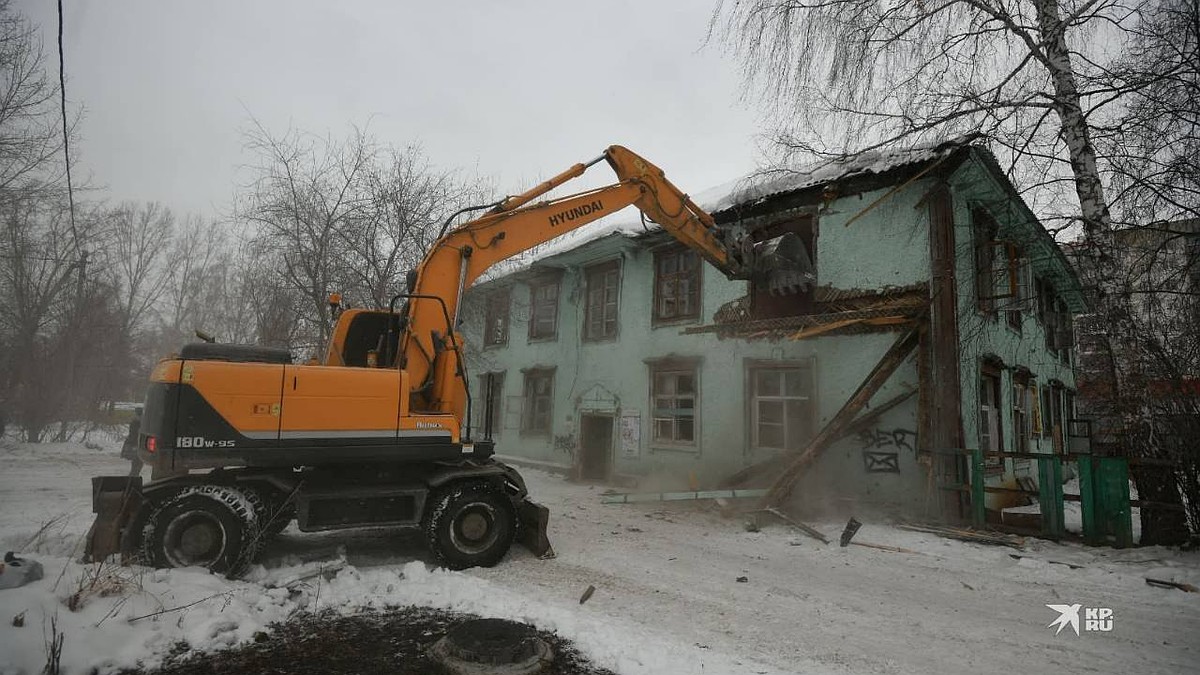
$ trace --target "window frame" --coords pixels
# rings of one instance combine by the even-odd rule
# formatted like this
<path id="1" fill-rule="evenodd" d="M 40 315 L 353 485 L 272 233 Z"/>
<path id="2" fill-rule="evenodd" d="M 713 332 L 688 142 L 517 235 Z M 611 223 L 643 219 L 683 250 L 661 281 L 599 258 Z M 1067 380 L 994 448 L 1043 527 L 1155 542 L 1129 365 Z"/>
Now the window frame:
<path id="1" fill-rule="evenodd" d="M 782 452 L 797 450 L 814 436 L 816 410 L 814 372 L 812 361 L 752 361 L 747 364 L 747 398 L 750 448 L 755 451 Z M 778 401 L 782 403 L 783 447 L 763 445 L 760 435 L 760 404 L 764 401 Z M 779 394 L 775 395 L 760 394 L 758 390 L 759 374 L 765 372 L 777 373 L 781 376 Z M 790 426 L 787 403 L 794 401 L 803 401 L 803 414 L 799 422 L 802 428 L 798 439 L 794 438 Z M 800 373 L 802 391 L 800 395 L 791 396 L 786 393 L 786 372 Z M 799 441 L 789 446 L 791 440 Z"/>
<path id="2" fill-rule="evenodd" d="M 558 338 L 559 307 L 561 296 L 561 276 L 539 278 L 530 282 L 529 287 L 530 294 L 528 336 L 528 341 L 552 341 Z M 547 334 L 537 334 L 539 304 L 538 295 L 539 291 L 547 288 L 554 288 L 554 294 L 552 316 L 552 330 Z"/>
<path id="3" fill-rule="evenodd" d="M 1004 425 L 1003 384 L 1000 367 L 989 363 L 985 363 L 981 365 L 978 381 L 977 409 L 979 413 L 979 423 L 977 427 L 977 434 L 981 451 L 986 452 L 1004 451 Z M 1000 457 L 984 457 L 985 474 L 1002 473 L 1004 464 Z M 984 406 L 984 391 L 989 391 L 991 397 L 990 406 Z M 989 424 L 990 416 L 994 416 L 994 427 Z M 988 438 L 988 447 L 984 447 L 983 439 Z"/>
<path id="4" fill-rule="evenodd" d="M 699 320 L 701 314 L 703 262 L 695 251 L 683 246 L 670 246 L 655 250 L 652 263 L 654 274 L 651 318 L 653 326 L 670 325 Z M 677 306 L 681 295 L 677 292 L 681 281 L 690 277 L 691 289 L 687 295 L 691 310 L 687 313 L 677 313 L 671 316 L 663 316 L 661 312 L 662 306 L 664 284 L 669 283 L 674 286 Z M 677 266 L 686 261 L 690 261 L 691 267 L 687 270 L 678 269 L 665 278 L 662 269 L 663 262 L 669 258 L 675 258 Z"/>
<path id="5" fill-rule="evenodd" d="M 502 370 L 483 372 L 477 376 L 479 380 L 479 409 L 477 422 L 479 434 L 487 427 L 485 416 L 488 402 L 487 391 L 487 380 L 490 375 L 495 378 L 494 382 L 497 386 L 492 390 L 492 426 L 491 430 L 494 436 L 500 434 L 502 428 L 504 417 L 503 405 L 505 400 L 504 393 L 504 388 L 506 377 L 506 371 Z"/>
<path id="6" fill-rule="evenodd" d="M 1032 379 L 1028 372 L 1020 371 L 1014 371 L 1012 376 L 1011 391 L 1011 415 L 1012 431 L 1014 443 L 1012 452 L 1026 453 L 1030 451 L 1031 430 L 1030 417 L 1030 395 Z"/>
<path id="7" fill-rule="evenodd" d="M 527 437 L 547 437 L 551 435 L 553 428 L 553 421 L 555 382 L 556 368 L 531 368 L 523 370 L 522 406 L 520 430 L 520 435 Z M 534 426 L 537 413 L 536 407 L 537 399 L 542 396 L 547 399 L 547 408 L 545 414 L 545 428 Z M 544 395 L 536 394 L 536 383 L 539 378 L 548 381 L 548 391 Z"/>
<path id="8" fill-rule="evenodd" d="M 700 404 L 700 364 L 699 360 L 689 361 L 670 360 L 649 363 L 649 408 L 650 428 L 649 439 L 652 448 L 677 449 L 698 451 L 700 446 L 699 442 L 701 419 Z M 679 421 L 687 415 L 673 415 L 665 418 L 659 414 L 658 401 L 665 398 L 676 399 L 676 405 L 668 410 L 691 410 L 691 438 L 687 440 L 679 440 Z M 692 390 L 690 395 L 678 393 L 678 382 L 674 392 L 658 392 L 658 378 L 663 375 L 670 376 L 686 375 L 692 378 Z M 659 425 L 660 421 L 670 421 L 672 425 L 672 438 L 659 437 Z M 677 406 L 678 400 L 691 397 L 691 409 Z"/>
<path id="9" fill-rule="evenodd" d="M 581 333 L 581 340 L 585 342 L 597 342 L 616 339 L 620 332 L 620 301 L 622 276 L 620 260 L 616 259 L 591 265 L 584 269 L 583 325 Z M 613 289 L 614 297 L 611 302 L 613 315 L 611 319 L 612 325 L 612 333 L 608 332 L 607 325 L 610 319 L 607 315 L 601 316 L 601 335 L 592 335 L 591 330 L 593 314 L 592 301 L 593 282 L 598 278 L 607 278 L 611 273 L 615 280 Z M 602 298 L 600 303 L 605 312 L 609 303 L 606 298 Z"/>
<path id="10" fill-rule="evenodd" d="M 484 301 L 484 327 L 482 339 L 484 349 L 506 346 L 508 342 L 511 319 L 511 310 L 512 298 L 511 287 L 506 287 L 488 292 Z M 493 319 L 500 318 L 501 334 L 499 339 L 493 340 L 489 337 L 492 331 Z M 500 309 L 502 304 L 502 316 L 498 317 L 493 313 Z"/>

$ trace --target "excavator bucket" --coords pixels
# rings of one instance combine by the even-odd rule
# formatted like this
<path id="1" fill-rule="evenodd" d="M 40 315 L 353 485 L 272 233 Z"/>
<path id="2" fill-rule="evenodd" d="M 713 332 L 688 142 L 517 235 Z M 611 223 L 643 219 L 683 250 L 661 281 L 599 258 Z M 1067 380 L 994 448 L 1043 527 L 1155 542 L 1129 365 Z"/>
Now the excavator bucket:
<path id="1" fill-rule="evenodd" d="M 518 535 L 518 541 L 535 555 L 540 558 L 554 558 L 555 554 L 548 539 L 547 528 L 549 517 L 549 509 L 542 505 L 524 498 L 517 506 L 517 512 L 519 524 Z"/>
<path id="2" fill-rule="evenodd" d="M 751 276 L 755 284 L 760 288 L 765 289 L 776 295 L 784 295 L 804 292 L 815 283 L 815 273 L 810 254 L 800 237 L 794 233 L 786 233 L 780 236 L 757 243 L 753 247 L 753 258 L 751 264 Z"/>

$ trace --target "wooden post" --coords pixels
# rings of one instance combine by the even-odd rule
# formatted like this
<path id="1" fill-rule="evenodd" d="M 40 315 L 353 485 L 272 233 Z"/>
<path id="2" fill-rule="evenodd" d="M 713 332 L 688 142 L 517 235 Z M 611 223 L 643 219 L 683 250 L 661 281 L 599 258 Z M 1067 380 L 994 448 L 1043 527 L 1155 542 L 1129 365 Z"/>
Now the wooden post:
<path id="1" fill-rule="evenodd" d="M 839 437 L 844 429 L 850 425 L 859 412 L 899 366 L 917 344 L 919 331 L 914 328 L 901 335 L 889 349 L 854 393 L 826 425 L 791 462 L 782 472 L 761 502 L 763 508 L 778 506 L 787 498 L 804 469 L 818 454 Z"/>

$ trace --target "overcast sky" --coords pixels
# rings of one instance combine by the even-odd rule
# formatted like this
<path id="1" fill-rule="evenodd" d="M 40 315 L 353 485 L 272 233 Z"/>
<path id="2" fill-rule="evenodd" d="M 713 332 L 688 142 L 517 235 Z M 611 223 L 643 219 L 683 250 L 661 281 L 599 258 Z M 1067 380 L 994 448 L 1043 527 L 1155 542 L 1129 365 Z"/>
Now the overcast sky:
<path id="1" fill-rule="evenodd" d="M 240 138 L 251 113 L 275 132 L 289 127 L 344 136 L 352 124 L 366 125 L 378 140 L 400 146 L 417 142 L 440 168 L 459 168 L 491 178 L 508 193 L 600 153 L 610 143 L 624 144 L 659 165 L 680 188 L 690 193 L 739 177 L 757 166 L 756 134 L 762 122 L 753 105 L 742 101 L 738 64 L 716 44 L 704 45 L 713 3 L 707 0 L 603 1 L 539 0 L 415 2 L 400 1 L 65 0 L 67 103 L 85 110 L 75 166 L 113 199 L 158 200 L 178 211 L 217 215 L 227 211 L 240 165 L 247 161 Z M 18 0 L 16 7 L 44 28 L 49 62 L 55 67 L 55 0 Z"/>

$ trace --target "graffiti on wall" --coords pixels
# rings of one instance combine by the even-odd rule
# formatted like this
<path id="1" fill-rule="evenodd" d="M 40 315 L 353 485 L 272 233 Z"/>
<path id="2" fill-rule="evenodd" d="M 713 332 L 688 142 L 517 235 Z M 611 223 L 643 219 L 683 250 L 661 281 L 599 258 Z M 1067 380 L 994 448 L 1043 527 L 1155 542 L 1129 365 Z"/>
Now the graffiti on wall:
<path id="1" fill-rule="evenodd" d="M 878 450 L 883 449 L 894 449 L 898 451 L 906 451 L 915 452 L 916 431 L 900 428 L 889 430 L 875 428 L 858 432 L 858 438 L 864 447 Z"/>
<path id="2" fill-rule="evenodd" d="M 555 450 L 568 454 L 572 454 L 576 445 L 574 434 L 565 434 L 563 435 L 555 435 L 553 440 Z"/>
<path id="3" fill-rule="evenodd" d="M 863 450 L 864 468 L 867 473 L 899 473 L 899 454 L 894 452 L 884 452 Z"/>
<path id="4" fill-rule="evenodd" d="M 858 432 L 858 439 L 863 446 L 864 470 L 868 473 L 900 473 L 899 456 L 901 451 L 915 452 L 916 432 L 905 428 L 885 429 L 876 428 Z"/>

